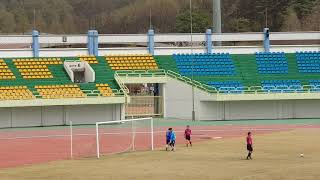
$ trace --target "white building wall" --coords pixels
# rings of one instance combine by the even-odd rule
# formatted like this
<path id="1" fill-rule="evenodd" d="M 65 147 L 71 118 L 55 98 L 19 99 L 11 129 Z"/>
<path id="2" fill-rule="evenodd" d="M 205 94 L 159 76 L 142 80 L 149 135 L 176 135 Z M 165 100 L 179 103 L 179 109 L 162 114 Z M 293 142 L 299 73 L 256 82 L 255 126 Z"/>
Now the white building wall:
<path id="1" fill-rule="evenodd" d="M 0 128 L 5 127 L 11 127 L 11 119 L 12 121 L 11 112 L 12 108 L 0 108 Z"/>
<path id="2" fill-rule="evenodd" d="M 164 117 L 171 117 L 187 119 L 191 119 L 192 115 L 192 86 L 172 78 L 168 78 L 167 83 L 163 85 L 164 99 L 164 105 L 165 103 L 164 112 Z M 196 114 L 196 119 L 200 118 L 199 114 L 200 110 L 200 99 L 206 100 L 210 99 L 210 94 L 208 94 L 196 88 L 194 88 L 195 96 L 194 95 L 195 102 L 194 106 Z"/>
<path id="3" fill-rule="evenodd" d="M 204 120 L 213 120 L 211 119 L 220 120 L 224 120 L 225 118 L 225 103 L 223 102 L 204 101 L 203 101 L 200 104 L 199 119 Z"/>
<path id="4" fill-rule="evenodd" d="M 114 119 L 113 118 L 113 114 L 117 112 L 112 111 L 114 110 L 114 105 L 91 105 L 89 106 L 85 105 L 81 105 L 79 106 L 67 106 L 65 107 L 66 115 L 66 121 L 68 125 L 71 120 L 73 124 L 95 124 L 95 122 L 100 121 L 107 121 L 116 120 Z"/>
<path id="5" fill-rule="evenodd" d="M 311 118 L 320 117 L 320 101 L 318 100 L 302 100 L 300 101 L 295 101 L 294 104 L 294 114 L 295 118 Z"/>
<path id="6" fill-rule="evenodd" d="M 305 118 L 320 118 L 320 113 L 319 109 L 320 105 L 320 100 L 269 100 L 225 101 L 214 101 L 213 95 L 208 94 L 195 88 L 195 104 L 196 120 L 237 120 L 260 119 L 282 119 Z M 192 119 L 192 86 L 175 79 L 169 78 L 168 79 L 167 83 L 163 85 L 165 112 L 163 117 L 170 118 Z"/>
<path id="7" fill-rule="evenodd" d="M 64 107 L 62 106 L 43 106 L 42 109 L 42 124 L 43 126 L 60 125 L 64 124 Z"/>
<path id="8" fill-rule="evenodd" d="M 121 104 L 109 104 L 107 105 L 85 105 L 63 106 L 53 106 L 31 107 L 22 107 L 4 108 L 0 108 L 0 128 L 17 127 L 45 126 L 58 125 L 62 125 L 69 124 L 70 120 L 75 124 L 94 124 L 98 121 L 105 121 L 120 120 L 124 112 L 122 111 Z"/>
<path id="9" fill-rule="evenodd" d="M 277 113 L 277 102 L 275 101 L 233 101 L 229 102 L 226 102 L 226 105 L 225 112 L 226 110 L 225 119 L 232 119 L 230 120 L 239 119 L 276 119 L 278 118 Z"/>
<path id="10" fill-rule="evenodd" d="M 12 127 L 19 127 L 36 126 L 41 126 L 41 121 L 42 123 L 41 116 L 41 107 L 15 107 L 17 108 L 12 108 Z"/>

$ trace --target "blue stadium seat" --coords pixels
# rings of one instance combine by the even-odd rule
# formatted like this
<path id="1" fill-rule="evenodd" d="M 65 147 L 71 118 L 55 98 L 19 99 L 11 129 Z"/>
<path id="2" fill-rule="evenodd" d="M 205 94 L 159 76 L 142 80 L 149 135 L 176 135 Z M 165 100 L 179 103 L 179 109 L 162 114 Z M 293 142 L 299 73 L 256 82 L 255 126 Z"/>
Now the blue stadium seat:
<path id="1" fill-rule="evenodd" d="M 261 82 L 262 85 L 262 89 L 266 92 L 275 93 L 279 93 L 283 92 L 285 93 L 298 92 L 302 92 L 303 90 L 303 88 L 300 81 L 298 80 L 265 80 Z"/>
<path id="2" fill-rule="evenodd" d="M 310 90 L 310 92 L 320 92 L 320 80 L 309 80 Z"/>
<path id="3" fill-rule="evenodd" d="M 205 54 L 199 53 L 201 54 L 173 54 L 173 58 L 175 59 L 177 66 L 181 74 L 185 76 L 193 76 L 191 75 L 198 76 L 227 76 L 234 75 L 236 74 L 235 67 L 231 58 L 230 54 L 226 53 L 209 54 Z"/>
<path id="4" fill-rule="evenodd" d="M 214 87 L 222 93 L 235 94 L 243 93 L 244 89 L 245 89 L 241 83 L 242 82 L 236 81 L 225 81 L 223 82 L 208 82 L 207 84 L 210 86 Z"/>
<path id="5" fill-rule="evenodd" d="M 305 52 L 296 52 L 296 57 L 298 69 L 300 73 L 320 73 L 320 51 L 316 51 L 310 52 L 312 51 L 308 52 L 307 51 Z"/>
<path id="6" fill-rule="evenodd" d="M 286 57 L 284 52 L 258 52 L 260 53 L 255 53 L 256 57 L 256 61 L 258 68 L 258 72 L 261 74 L 287 74 L 288 72 L 288 65 Z"/>

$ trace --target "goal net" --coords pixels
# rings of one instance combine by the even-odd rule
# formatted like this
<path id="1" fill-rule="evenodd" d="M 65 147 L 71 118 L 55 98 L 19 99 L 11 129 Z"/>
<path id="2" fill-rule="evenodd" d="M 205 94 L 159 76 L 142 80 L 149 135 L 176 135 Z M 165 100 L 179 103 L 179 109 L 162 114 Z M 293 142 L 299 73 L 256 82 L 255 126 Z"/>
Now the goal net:
<path id="1" fill-rule="evenodd" d="M 143 118 L 133 119 L 114 121 L 100 122 L 96 122 L 96 132 L 97 158 L 100 158 L 100 155 L 104 154 L 119 153 L 138 150 L 153 150 L 154 146 L 153 138 L 154 134 L 153 129 L 153 118 Z"/>

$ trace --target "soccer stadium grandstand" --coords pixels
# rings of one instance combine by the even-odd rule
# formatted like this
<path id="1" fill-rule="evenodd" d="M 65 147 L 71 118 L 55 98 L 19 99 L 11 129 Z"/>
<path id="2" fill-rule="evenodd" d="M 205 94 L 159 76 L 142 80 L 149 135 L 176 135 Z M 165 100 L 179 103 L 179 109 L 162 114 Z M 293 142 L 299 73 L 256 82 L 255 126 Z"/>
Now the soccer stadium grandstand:
<path id="1" fill-rule="evenodd" d="M 123 119 L 127 117 L 144 117 L 148 116 L 167 117 L 202 120 L 253 119 L 311 118 L 320 116 L 314 105 L 320 104 L 318 93 L 320 89 L 320 54 L 318 45 L 285 46 L 266 46 L 270 36 L 265 35 L 268 31 L 258 34 L 242 34 L 252 41 L 263 41 L 264 49 L 259 46 L 237 47 L 221 47 L 217 49 L 209 43 L 204 47 L 193 47 L 192 51 L 177 47 L 160 48 L 155 47 L 156 41 L 163 42 L 169 42 L 186 41 L 185 36 L 166 34 L 157 36 L 152 32 L 144 36 L 148 47 L 144 49 L 135 48 L 100 48 L 95 38 L 102 36 L 98 43 L 109 43 L 105 40 L 108 35 L 99 35 L 93 36 L 89 32 L 87 37 L 88 49 L 66 48 L 60 52 L 54 49 L 40 49 L 41 37 L 54 40 L 58 36 L 42 35 L 32 38 L 33 48 L 22 54 L 14 55 L 16 49 L 4 52 L 0 51 L 0 96 L 2 117 L 0 127 L 63 125 L 72 121 L 75 124 L 93 124 L 98 121 L 114 120 Z M 279 40 L 290 40 L 298 37 L 304 39 L 317 39 L 318 32 L 310 32 L 308 36 L 302 37 L 298 33 L 276 34 Z M 195 41 L 212 41 L 213 34 L 195 34 Z M 113 42 L 124 42 L 123 35 L 113 35 Z M 227 34 L 226 40 L 232 36 L 235 41 L 239 38 L 238 34 Z M 124 35 L 130 44 L 135 36 Z M 85 36 L 81 35 L 82 39 L 77 42 L 69 43 L 84 43 Z M 75 37 L 63 36 L 67 39 Z"/>

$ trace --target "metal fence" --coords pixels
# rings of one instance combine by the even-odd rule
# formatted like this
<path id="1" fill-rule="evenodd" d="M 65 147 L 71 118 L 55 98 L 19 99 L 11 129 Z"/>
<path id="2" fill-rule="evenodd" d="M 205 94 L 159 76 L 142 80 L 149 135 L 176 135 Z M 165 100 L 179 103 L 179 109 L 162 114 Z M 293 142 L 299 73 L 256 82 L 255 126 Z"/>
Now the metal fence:
<path id="1" fill-rule="evenodd" d="M 163 96 L 130 96 L 130 103 L 127 104 L 126 111 L 126 116 L 129 117 L 144 117 L 151 116 L 156 117 L 163 116 Z"/>

